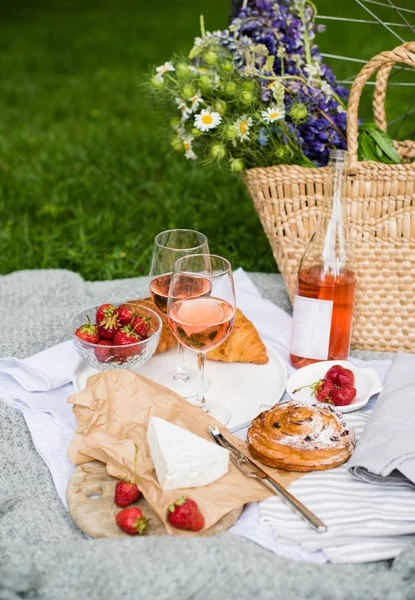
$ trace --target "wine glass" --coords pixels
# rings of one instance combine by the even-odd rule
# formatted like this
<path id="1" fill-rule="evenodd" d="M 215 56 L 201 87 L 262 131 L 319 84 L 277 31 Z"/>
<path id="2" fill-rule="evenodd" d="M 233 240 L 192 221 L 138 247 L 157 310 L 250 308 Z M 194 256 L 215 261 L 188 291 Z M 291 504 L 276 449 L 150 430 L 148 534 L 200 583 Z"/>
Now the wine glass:
<path id="1" fill-rule="evenodd" d="M 195 254 L 178 259 L 175 264 L 168 295 L 167 314 L 169 323 L 173 333 L 180 343 L 197 353 L 197 361 L 200 375 L 200 379 L 195 404 L 201 407 L 225 425 L 229 422 L 231 414 L 228 408 L 223 404 L 212 399 L 206 402 L 205 396 L 204 373 L 205 356 L 208 351 L 220 345 L 228 336 L 233 326 L 236 308 L 234 282 L 230 263 L 225 258 L 210 254 Z M 202 289 L 209 290 L 208 294 L 199 294 Z"/>
<path id="2" fill-rule="evenodd" d="M 150 295 L 158 310 L 163 314 L 167 315 L 167 302 L 170 283 L 175 262 L 180 258 L 190 254 L 209 253 L 208 241 L 205 235 L 197 231 L 188 229 L 173 229 L 159 233 L 155 238 L 149 276 L 149 283 Z M 196 369 L 186 369 L 183 345 L 179 341 L 178 346 L 178 363 L 175 371 L 166 371 L 158 374 L 155 379 L 161 384 L 171 389 L 186 399 L 197 397 L 198 379 Z M 209 292 L 208 290 L 199 289 L 197 296 Z M 204 385 L 208 385 L 210 381 L 206 381 Z"/>

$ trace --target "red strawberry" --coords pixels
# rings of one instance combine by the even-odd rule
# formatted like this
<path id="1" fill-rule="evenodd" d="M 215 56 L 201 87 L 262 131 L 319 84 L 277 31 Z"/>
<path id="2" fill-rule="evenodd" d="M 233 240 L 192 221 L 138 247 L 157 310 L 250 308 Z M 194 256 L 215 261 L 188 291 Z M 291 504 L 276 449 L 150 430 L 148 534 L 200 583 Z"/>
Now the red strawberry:
<path id="1" fill-rule="evenodd" d="M 143 515 L 141 510 L 137 507 L 130 507 L 122 509 L 116 516 L 116 523 L 122 530 L 130 535 L 141 535 L 147 527 L 147 519 Z"/>
<path id="2" fill-rule="evenodd" d="M 115 334 L 118 330 L 118 325 L 114 324 L 114 325 L 99 326 L 99 334 L 102 339 L 105 339 L 110 341 L 113 340 Z"/>
<path id="3" fill-rule="evenodd" d="M 126 507 L 135 502 L 139 499 L 141 493 L 136 484 L 125 481 L 117 481 L 115 489 L 115 495 L 114 500 L 117 505 L 122 508 Z"/>
<path id="4" fill-rule="evenodd" d="M 356 396 L 356 389 L 351 386 L 344 386 L 342 387 L 335 387 L 331 394 L 331 401 L 334 405 L 339 406 L 345 406 L 351 404 Z"/>
<path id="5" fill-rule="evenodd" d="M 132 330 L 130 326 L 126 325 L 116 332 L 114 339 L 114 345 L 130 345 L 135 343 L 139 341 L 139 336 Z"/>
<path id="6" fill-rule="evenodd" d="M 94 324 L 91 324 L 90 317 L 87 315 L 88 323 L 81 326 L 76 329 L 75 334 L 77 337 L 86 342 L 92 343 L 94 344 L 98 343 L 99 339 L 98 327 Z"/>
<path id="7" fill-rule="evenodd" d="M 332 381 L 335 384 L 339 386 L 349 386 L 353 387 L 355 380 L 353 372 L 349 369 L 346 369 L 340 365 L 334 365 L 329 369 L 325 375 L 325 378 Z"/>
<path id="8" fill-rule="evenodd" d="M 136 346 L 131 346 L 132 344 L 136 344 L 140 339 L 138 335 L 127 325 L 115 333 L 113 341 L 114 345 L 124 346 L 126 347 L 116 349 L 117 358 L 122 361 L 127 359 L 129 357 L 135 355 L 139 351 Z"/>
<path id="9" fill-rule="evenodd" d="M 329 402 L 331 399 L 331 394 L 335 388 L 335 384 L 331 381 L 327 379 L 324 379 L 317 382 L 322 385 L 316 386 L 315 393 L 317 399 L 321 402 Z"/>
<path id="10" fill-rule="evenodd" d="M 204 527 L 205 521 L 203 516 L 194 500 L 185 497 L 181 497 L 168 507 L 167 519 L 171 525 L 177 528 L 193 531 L 199 531 Z"/>
<path id="11" fill-rule="evenodd" d="M 117 310 L 116 308 L 117 318 L 118 320 L 121 325 L 127 325 L 132 319 L 134 315 L 134 311 L 133 308 L 132 308 L 127 305 L 120 305 Z"/>
<path id="12" fill-rule="evenodd" d="M 105 317 L 98 323 L 100 337 L 106 339 L 113 340 L 115 333 L 119 330 L 120 326 L 120 322 L 118 320 L 116 311 L 111 311 L 111 309 L 107 309 L 110 315 Z"/>
<path id="13" fill-rule="evenodd" d="M 111 346 L 113 341 L 104 339 L 100 339 L 97 345 L 102 347 L 100 348 L 96 347 L 95 351 L 95 355 L 98 361 L 102 363 L 106 362 L 112 355 L 112 350 L 108 349 L 110 348 L 105 348 L 105 346 Z"/>
<path id="14" fill-rule="evenodd" d="M 122 508 L 126 507 L 131 504 L 137 501 L 140 496 L 140 492 L 135 482 L 136 473 L 137 467 L 138 447 L 135 443 L 134 471 L 133 477 L 131 481 L 119 481 L 116 483 L 114 500 L 117 505 Z"/>
<path id="15" fill-rule="evenodd" d="M 107 304 L 103 304 L 97 309 L 96 316 L 96 321 L 98 325 L 106 318 L 111 317 L 114 311 L 115 311 L 115 307 L 114 305 L 110 303 L 105 303 Z"/>
<path id="16" fill-rule="evenodd" d="M 320 397 L 323 398 L 325 397 L 325 391 L 331 388 L 328 387 L 330 386 L 324 385 L 326 381 L 325 379 L 320 379 L 311 384 L 307 384 L 298 388 L 294 389 L 292 393 L 296 393 L 306 388 L 311 388 L 311 393 L 315 395 L 320 401 L 324 401 L 325 400 L 320 400 Z M 323 384 L 325 389 L 323 393 L 321 393 L 321 392 L 323 388 Z M 334 388 L 334 384 L 332 384 L 333 386 Z"/>
<path id="17" fill-rule="evenodd" d="M 135 316 L 131 321 L 130 326 L 135 333 L 142 339 L 148 338 L 149 330 L 149 324 L 151 320 L 150 317 Z"/>

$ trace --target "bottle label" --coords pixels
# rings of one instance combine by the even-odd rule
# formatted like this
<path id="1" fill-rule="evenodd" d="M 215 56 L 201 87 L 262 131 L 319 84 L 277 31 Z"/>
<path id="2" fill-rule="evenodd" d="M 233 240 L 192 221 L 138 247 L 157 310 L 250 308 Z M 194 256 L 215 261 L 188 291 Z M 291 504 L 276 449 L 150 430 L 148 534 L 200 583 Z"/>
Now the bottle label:
<path id="1" fill-rule="evenodd" d="M 306 358 L 321 360 L 327 360 L 328 356 L 331 327 L 333 304 L 333 300 L 324 300 L 311 298 L 295 295 L 294 299 L 291 344 L 290 350 L 294 355 Z"/>

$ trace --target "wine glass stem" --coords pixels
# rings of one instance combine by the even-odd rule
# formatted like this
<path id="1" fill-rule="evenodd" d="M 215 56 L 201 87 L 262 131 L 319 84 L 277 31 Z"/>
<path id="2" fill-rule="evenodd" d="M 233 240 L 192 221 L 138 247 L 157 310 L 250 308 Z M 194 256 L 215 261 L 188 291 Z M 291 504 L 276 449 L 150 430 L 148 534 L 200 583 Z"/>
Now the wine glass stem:
<path id="1" fill-rule="evenodd" d="M 197 353 L 197 361 L 199 372 L 200 377 L 199 384 L 197 392 L 197 398 L 196 405 L 202 407 L 207 412 L 207 408 L 206 401 L 204 395 L 204 377 L 205 357 L 205 353 Z"/>
<path id="2" fill-rule="evenodd" d="M 175 381 L 181 381 L 185 382 L 189 380 L 189 376 L 186 369 L 184 355 L 184 348 L 180 342 L 178 342 L 178 362 L 174 376 Z"/>

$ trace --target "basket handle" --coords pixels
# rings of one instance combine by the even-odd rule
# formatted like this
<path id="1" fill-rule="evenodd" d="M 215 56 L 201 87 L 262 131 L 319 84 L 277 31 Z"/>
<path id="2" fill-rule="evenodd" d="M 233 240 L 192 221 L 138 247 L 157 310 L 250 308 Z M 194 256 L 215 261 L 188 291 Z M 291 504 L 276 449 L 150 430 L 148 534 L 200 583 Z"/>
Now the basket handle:
<path id="1" fill-rule="evenodd" d="M 386 132 L 387 130 L 387 122 L 385 106 L 386 95 L 388 78 L 393 67 L 393 63 L 391 62 L 381 66 L 377 73 L 373 99 L 373 105 L 374 121 L 379 128 Z"/>
<path id="2" fill-rule="evenodd" d="M 350 162 L 350 168 L 353 169 L 356 165 L 358 161 L 357 157 L 358 147 L 358 112 L 361 94 L 365 84 L 376 71 L 379 71 L 376 83 L 377 91 L 376 110 L 375 115 L 386 129 L 386 116 L 384 110 L 384 103 L 386 92 L 387 80 L 392 66 L 396 63 L 403 63 L 415 68 L 415 42 L 407 42 L 397 47 L 391 51 L 386 51 L 379 54 L 372 58 L 361 70 L 355 79 L 352 86 L 349 98 L 347 110 L 347 139 Z M 383 113 L 378 111 L 379 101 L 382 101 Z"/>

